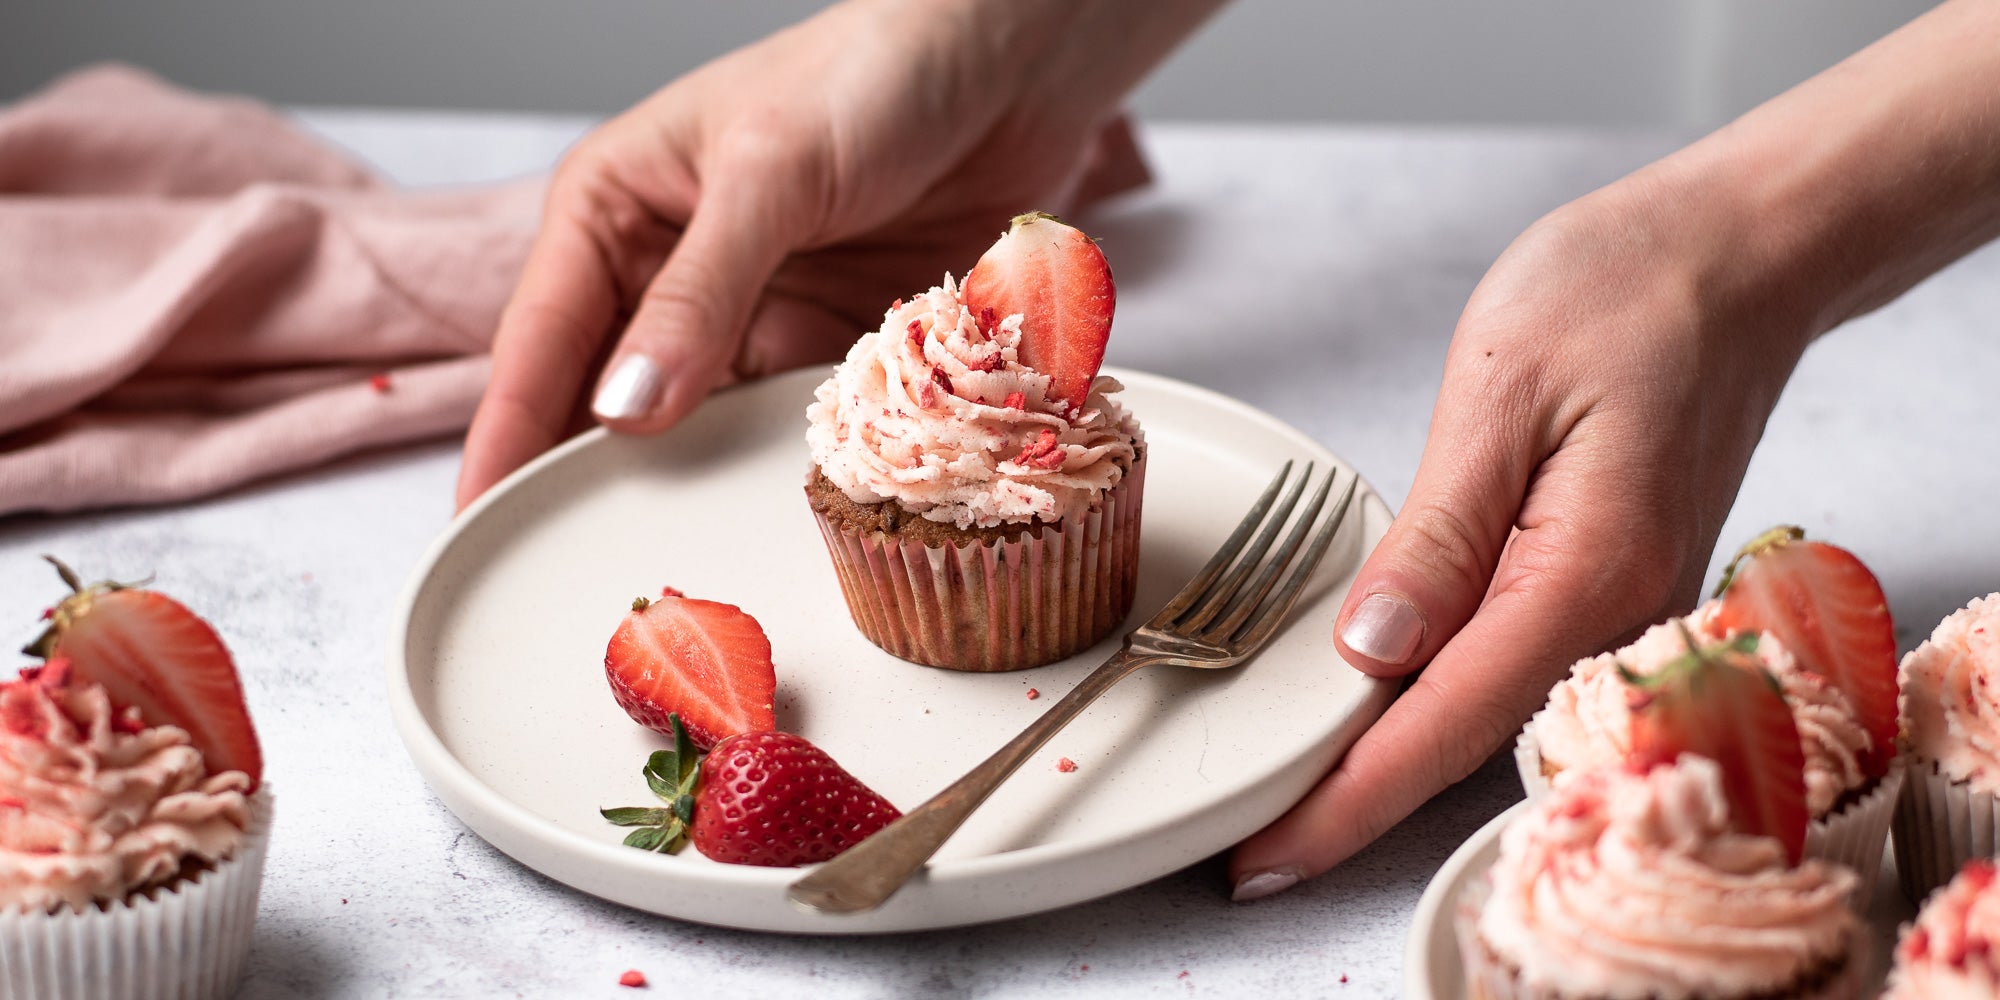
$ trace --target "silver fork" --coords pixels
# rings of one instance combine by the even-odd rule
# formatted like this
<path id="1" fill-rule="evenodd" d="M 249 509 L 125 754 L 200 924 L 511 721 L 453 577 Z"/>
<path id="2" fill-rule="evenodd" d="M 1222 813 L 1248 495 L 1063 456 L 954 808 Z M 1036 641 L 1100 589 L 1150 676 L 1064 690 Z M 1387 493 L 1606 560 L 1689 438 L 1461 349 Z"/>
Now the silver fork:
<path id="1" fill-rule="evenodd" d="M 1357 478 L 1352 476 L 1327 517 L 1319 519 L 1339 470 L 1328 473 L 1273 556 L 1265 558 L 1312 477 L 1312 465 L 1277 499 L 1294 466 L 1288 461 L 1212 559 L 1154 618 L 1125 637 L 1124 646 L 1019 735 L 951 786 L 872 836 L 792 884 L 787 895 L 798 906 L 825 913 L 852 913 L 876 909 L 909 880 L 997 787 L 1060 730 L 1119 681 L 1147 665 L 1170 664 L 1199 668 L 1231 668 L 1249 659 L 1270 639 L 1298 598 L 1335 535 L 1353 499 Z"/>

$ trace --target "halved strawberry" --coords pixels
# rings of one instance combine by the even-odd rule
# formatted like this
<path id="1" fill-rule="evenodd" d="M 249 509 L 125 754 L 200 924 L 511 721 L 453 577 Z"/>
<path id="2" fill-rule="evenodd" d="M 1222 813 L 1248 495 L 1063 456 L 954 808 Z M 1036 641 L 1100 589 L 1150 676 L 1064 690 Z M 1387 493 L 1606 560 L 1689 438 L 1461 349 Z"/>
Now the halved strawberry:
<path id="1" fill-rule="evenodd" d="M 74 593 L 52 609 L 50 626 L 26 653 L 69 662 L 71 680 L 101 684 L 117 709 L 136 708 L 147 725 L 174 725 L 186 731 L 211 772 L 234 770 L 248 774 L 253 788 L 261 781 L 261 751 L 232 658 L 213 628 L 180 603 L 161 593 L 108 582 L 85 586 L 65 565 L 50 559 Z"/>
<path id="2" fill-rule="evenodd" d="M 1111 328 L 1116 295 L 1112 275 L 1103 254 L 1089 237 L 1053 216 L 1037 212 L 1014 217 L 1010 227 L 966 275 L 962 298 L 974 315 L 1023 316 L 1018 354 L 1022 364 L 1051 378 L 1050 397 L 1066 402 L 1072 411 L 1081 408 L 1100 367 Z"/>
<path id="3" fill-rule="evenodd" d="M 1754 659 L 1755 635 L 1739 637 L 1726 645 L 1692 646 L 1697 651 L 1646 676 L 1625 675 L 1631 685 L 1632 749 L 1629 759 L 1641 772 L 1689 753 L 1715 761 L 1721 769 L 1733 827 L 1741 832 L 1777 838 L 1794 864 L 1801 856 L 1808 822 L 1803 749 L 1795 721 L 1775 679 Z"/>
<path id="4" fill-rule="evenodd" d="M 604 658 L 607 678 L 617 701 L 636 722 L 662 734 L 672 735 L 671 715 L 679 715 L 695 745 L 705 749 L 737 733 L 775 730 L 775 675 L 770 642 L 756 620 L 735 606 L 684 597 L 669 588 L 660 600 L 637 599 L 611 639 Z"/>
<path id="5" fill-rule="evenodd" d="M 1887 772 L 1898 730 L 1898 664 L 1894 631 L 1884 593 L 1875 577 L 1851 552 L 1823 542 L 1804 540 L 1801 528 L 1781 526 L 1758 536 L 1731 563 L 1719 585 L 1715 625 L 1729 632 L 1768 632 L 1776 636 L 1804 668 L 1820 676 L 1845 694 L 1874 741 L 1861 763 L 1870 776 L 1879 777 Z"/>

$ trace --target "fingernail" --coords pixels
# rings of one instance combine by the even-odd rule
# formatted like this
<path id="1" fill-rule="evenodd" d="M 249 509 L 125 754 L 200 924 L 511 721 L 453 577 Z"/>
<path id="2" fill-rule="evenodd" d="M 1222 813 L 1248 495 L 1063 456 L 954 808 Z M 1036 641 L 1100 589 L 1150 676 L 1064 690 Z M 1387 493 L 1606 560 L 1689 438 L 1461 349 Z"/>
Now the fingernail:
<path id="1" fill-rule="evenodd" d="M 1424 623 L 1417 610 L 1404 600 L 1385 594 L 1373 594 L 1366 598 L 1357 608 L 1341 632 L 1341 639 L 1353 651 L 1388 664 L 1402 664 L 1415 653 L 1423 635 Z"/>
<path id="2" fill-rule="evenodd" d="M 593 400 L 592 410 L 597 417 L 604 420 L 632 420 L 643 416 L 656 404 L 661 387 L 660 368 L 651 358 L 638 354 L 630 354 L 618 363 Z"/>
<path id="3" fill-rule="evenodd" d="M 1299 869 L 1292 867 L 1281 867 L 1246 875 L 1237 882 L 1232 893 L 1232 901 L 1242 903 L 1270 896 L 1289 889 L 1301 880 L 1302 874 Z"/>

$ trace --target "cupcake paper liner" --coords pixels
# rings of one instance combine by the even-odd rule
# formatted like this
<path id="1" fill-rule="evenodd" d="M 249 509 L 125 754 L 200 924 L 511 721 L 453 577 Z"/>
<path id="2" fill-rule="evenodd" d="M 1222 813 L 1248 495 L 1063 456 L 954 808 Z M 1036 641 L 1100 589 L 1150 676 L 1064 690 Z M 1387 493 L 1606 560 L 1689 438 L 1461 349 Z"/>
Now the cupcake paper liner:
<path id="1" fill-rule="evenodd" d="M 1142 500 L 1146 458 L 1143 449 L 1131 469 L 1095 508 L 1067 521 L 1008 540 L 937 547 L 898 539 L 880 531 L 845 529 L 815 513 L 854 622 L 870 641 L 898 657 L 927 665 L 965 671 L 998 672 L 1038 666 L 1076 654 L 1116 630 L 1130 610 L 1136 587 Z"/>
<path id="2" fill-rule="evenodd" d="M 1837 862 L 1854 870 L 1861 880 L 1851 901 L 1852 909 L 1865 916 L 1871 906 L 1892 821 L 1896 821 L 1898 806 L 1907 779 L 1905 762 L 1899 758 L 1892 762 L 1888 773 L 1864 795 L 1808 825 L 1803 856 Z M 1534 730 L 1541 713 L 1537 712 L 1516 739 L 1515 752 L 1517 770 L 1529 800 L 1538 799 L 1550 789 L 1550 779 L 1543 773 L 1541 752 Z M 1903 865 L 1899 846 L 1898 867 Z M 1903 876 L 1907 892 L 1908 877 Z"/>
<path id="3" fill-rule="evenodd" d="M 1491 881 L 1483 875 L 1473 880 L 1463 891 L 1455 911 L 1454 929 L 1465 978 L 1465 996 L 1471 1000 L 1598 1000 L 1603 994 L 1571 994 L 1523 983 L 1517 971 L 1507 966 L 1483 944 L 1476 929 L 1479 913 L 1491 891 Z M 1857 1000 L 1862 994 L 1862 979 L 1869 942 L 1865 926 L 1857 924 L 1852 940 L 1845 952 L 1847 959 L 1838 976 L 1810 991 L 1786 992 L 1767 990 L 1744 996 L 1785 996 L 1811 1000 Z M 1721 995 L 1715 1000 L 1730 1000 Z"/>
<path id="4" fill-rule="evenodd" d="M 1912 759 L 1909 766 L 1910 774 L 1894 814 L 1894 847 L 1900 885 L 1911 902 L 1920 904 L 1933 890 L 1949 881 L 1969 859 L 2000 856 L 2000 798 L 1974 790 L 1968 782 L 1957 781 L 1942 773 L 1936 761 Z"/>
<path id="5" fill-rule="evenodd" d="M 272 798 L 267 786 L 254 793 L 244 841 L 232 856 L 197 876 L 103 908 L 53 913 L 0 911 L 0 1000 L 209 1000 L 231 995 L 242 975 L 252 939 L 272 816 Z"/>

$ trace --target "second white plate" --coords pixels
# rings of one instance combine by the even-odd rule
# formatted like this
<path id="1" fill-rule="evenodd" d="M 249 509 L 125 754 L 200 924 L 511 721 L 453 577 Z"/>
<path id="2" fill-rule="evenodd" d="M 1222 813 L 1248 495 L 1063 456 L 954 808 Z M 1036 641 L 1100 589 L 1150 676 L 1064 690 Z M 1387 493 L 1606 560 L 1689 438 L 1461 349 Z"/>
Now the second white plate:
<path id="1" fill-rule="evenodd" d="M 578 889 L 637 908 L 696 921 L 779 932 L 868 933 L 951 926 L 1019 916 L 1083 901 L 1154 879 L 1223 849 L 1284 813 L 1386 707 L 1394 687 L 1353 670 L 1334 652 L 1331 624 L 1356 569 L 1387 527 L 1391 512 L 1364 482 L 1346 524 L 1287 627 L 1258 659 L 1234 671 L 1153 670 L 1127 680 L 1070 726 L 993 797 L 916 880 L 876 913 L 834 917 L 795 910 L 782 894 L 799 872 L 715 865 L 691 849 L 670 857 L 624 848 L 597 808 L 649 802 L 639 767 L 662 739 L 632 723 L 612 700 L 601 668 L 605 643 L 633 598 L 667 586 L 744 607 L 767 628 L 779 673 L 778 723 L 813 740 L 874 789 L 907 808 L 927 798 L 1009 739 L 1118 645 L 1116 636 L 1074 659 L 1026 672 L 977 676 L 900 662 L 867 642 L 852 625 L 801 488 L 808 468 L 803 412 L 824 372 L 806 371 L 721 393 L 674 432 L 650 439 L 587 434 L 522 469 L 460 517 L 419 566 L 401 604 L 389 652 L 392 714 L 417 766 L 447 806 L 472 830 L 525 864 Z M 1352 470 L 1303 434 L 1239 402 L 1161 377 L 1113 370 L 1146 433 L 1150 451 L 1136 621 L 1150 615 L 1203 563 L 1286 459 Z"/>

